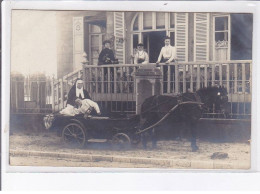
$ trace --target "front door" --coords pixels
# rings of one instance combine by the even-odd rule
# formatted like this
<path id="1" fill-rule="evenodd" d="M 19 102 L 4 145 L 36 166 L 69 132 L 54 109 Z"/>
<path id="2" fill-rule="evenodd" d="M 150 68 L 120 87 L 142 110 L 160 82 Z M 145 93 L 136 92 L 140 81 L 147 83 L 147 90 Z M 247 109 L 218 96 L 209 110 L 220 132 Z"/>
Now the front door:
<path id="1" fill-rule="evenodd" d="M 156 32 L 148 32 L 144 34 L 144 45 L 147 42 L 147 49 L 149 52 L 149 59 L 150 63 L 155 63 L 157 60 L 160 53 L 161 49 L 164 45 L 164 39 L 166 35 L 166 31 L 158 31 Z M 147 36 L 147 41 L 146 40 L 145 36 L 146 38 Z"/>

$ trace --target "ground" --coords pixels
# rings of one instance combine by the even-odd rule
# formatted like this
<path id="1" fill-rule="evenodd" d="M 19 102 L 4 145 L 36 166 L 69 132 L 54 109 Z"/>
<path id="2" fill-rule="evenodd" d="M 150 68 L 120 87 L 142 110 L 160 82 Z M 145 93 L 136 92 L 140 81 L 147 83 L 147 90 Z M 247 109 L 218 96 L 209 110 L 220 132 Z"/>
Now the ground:
<path id="1" fill-rule="evenodd" d="M 221 168 L 221 164 L 240 164 L 242 169 L 246 169 L 250 168 L 250 145 L 248 142 L 216 143 L 203 140 L 198 140 L 199 151 L 195 152 L 191 152 L 190 142 L 185 138 L 181 141 L 175 140 L 162 140 L 158 142 L 158 148 L 153 150 L 149 149 L 145 150 L 139 145 L 129 150 L 119 150 L 115 149 L 108 143 L 91 143 L 83 149 L 72 148 L 63 143 L 62 139 L 53 132 L 36 133 L 12 132 L 10 136 L 10 151 L 11 151 L 17 154 L 10 154 L 10 165 L 28 166 L 76 166 L 99 167 L 110 167 L 119 168 L 123 167 L 146 168 L 189 168 L 193 165 L 179 165 L 194 161 L 193 166 L 195 168 L 194 163 L 199 164 L 201 169 L 205 163 L 206 166 L 214 163 L 214 167 L 217 168 L 217 164 Z M 133 161 L 141 158 L 140 162 L 123 162 L 96 160 L 98 161 L 88 161 L 84 160 L 79 157 L 73 159 L 73 156 L 78 154 L 80 156 L 84 155 L 91 156 L 99 156 L 119 158 L 129 158 Z M 41 153 L 52 153 L 51 157 L 42 156 L 30 154 L 28 156 L 24 155 L 19 155 L 19 151 L 27 151 Z M 215 152 L 227 153 L 229 157 L 218 159 L 212 159 L 211 157 Z M 169 163 L 153 162 L 146 162 L 154 159 L 157 160 L 166 160 L 177 161 L 177 163 Z M 54 157 L 56 153 L 73 154 L 70 158 Z"/>

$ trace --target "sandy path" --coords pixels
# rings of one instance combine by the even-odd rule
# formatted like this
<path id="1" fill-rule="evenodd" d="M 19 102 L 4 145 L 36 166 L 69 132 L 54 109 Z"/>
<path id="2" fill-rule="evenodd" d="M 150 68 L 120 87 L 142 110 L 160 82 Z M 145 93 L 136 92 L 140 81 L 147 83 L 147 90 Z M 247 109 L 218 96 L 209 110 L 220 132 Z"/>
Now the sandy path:
<path id="1" fill-rule="evenodd" d="M 60 138 L 56 134 L 52 132 L 36 134 L 27 134 L 17 132 L 10 135 L 10 149 L 17 150 L 42 151 L 46 151 L 64 153 L 85 154 L 108 155 L 112 155 L 132 157 L 152 158 L 175 159 L 185 160 L 208 161 L 212 161 L 211 155 L 216 152 L 223 152 L 228 154 L 228 158 L 222 159 L 214 159 L 224 162 L 239 162 L 243 163 L 250 164 L 250 144 L 246 143 L 215 143 L 204 141 L 198 140 L 199 151 L 195 152 L 191 152 L 190 142 L 184 138 L 182 141 L 158 141 L 158 148 L 154 150 L 144 150 L 140 145 L 130 150 L 125 150 L 123 151 L 112 149 L 111 145 L 107 143 L 90 143 L 86 148 L 80 149 L 71 148 L 64 144 Z"/>

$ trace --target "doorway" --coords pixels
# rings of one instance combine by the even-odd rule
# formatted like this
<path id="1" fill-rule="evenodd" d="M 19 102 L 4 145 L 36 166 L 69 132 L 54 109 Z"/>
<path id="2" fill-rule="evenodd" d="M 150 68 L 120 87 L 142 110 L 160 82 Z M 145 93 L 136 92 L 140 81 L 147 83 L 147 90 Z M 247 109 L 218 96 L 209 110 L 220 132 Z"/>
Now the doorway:
<path id="1" fill-rule="evenodd" d="M 151 63 L 155 63 L 157 60 L 160 53 L 161 49 L 164 45 L 164 39 L 166 35 L 166 31 L 155 31 L 153 32 L 149 32 L 143 33 L 143 37 L 144 45 L 147 49 L 149 56 L 149 62 Z"/>

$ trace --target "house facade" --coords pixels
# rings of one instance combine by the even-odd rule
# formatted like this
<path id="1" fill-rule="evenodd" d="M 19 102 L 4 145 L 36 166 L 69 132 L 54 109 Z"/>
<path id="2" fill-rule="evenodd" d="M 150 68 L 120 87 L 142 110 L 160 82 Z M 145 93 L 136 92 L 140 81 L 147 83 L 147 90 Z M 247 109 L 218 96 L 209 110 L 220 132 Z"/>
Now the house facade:
<path id="1" fill-rule="evenodd" d="M 112 43 L 112 47 L 120 64 L 132 64 L 136 46 L 140 42 L 144 43 L 144 48 L 149 53 L 150 63 L 156 63 L 161 48 L 164 44 L 163 39 L 166 35 L 171 38 L 171 44 L 176 47 L 178 61 L 183 62 L 217 61 L 244 60 L 252 60 L 252 14 L 210 13 L 185 13 L 163 12 L 117 12 L 73 11 L 69 12 L 57 13 L 57 38 L 58 42 L 57 46 L 58 58 L 58 77 L 61 77 L 71 72 L 81 68 L 82 56 L 85 51 L 90 65 L 97 65 L 98 56 L 102 49 L 102 42 L 109 39 Z"/>
<path id="2" fill-rule="evenodd" d="M 164 44 L 164 37 L 169 36 L 171 40 L 171 45 L 175 46 L 178 62 L 173 64 L 164 64 L 168 70 L 166 74 L 162 70 L 161 94 L 174 95 L 189 91 L 193 92 L 203 87 L 214 86 L 223 86 L 227 89 L 232 115 L 251 116 L 252 68 L 252 41 L 253 21 L 252 14 L 226 13 L 196 13 L 162 12 L 118 12 L 96 11 L 62 11 L 57 13 L 57 65 L 58 81 L 54 85 L 53 106 L 55 110 L 63 108 L 66 104 L 66 95 L 77 77 L 83 77 L 86 88 L 94 100 L 112 111 L 133 112 L 137 111 L 136 96 L 136 84 L 134 74 L 139 65 L 133 64 L 133 57 L 138 43 L 142 42 L 149 56 L 149 63 L 156 63 L 161 49 Z M 101 52 L 103 40 L 110 40 L 116 57 L 120 62 L 116 65 L 97 66 L 99 54 Z"/>

